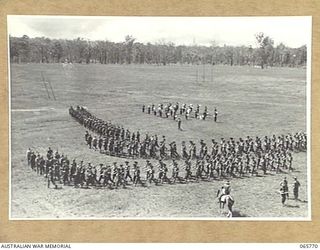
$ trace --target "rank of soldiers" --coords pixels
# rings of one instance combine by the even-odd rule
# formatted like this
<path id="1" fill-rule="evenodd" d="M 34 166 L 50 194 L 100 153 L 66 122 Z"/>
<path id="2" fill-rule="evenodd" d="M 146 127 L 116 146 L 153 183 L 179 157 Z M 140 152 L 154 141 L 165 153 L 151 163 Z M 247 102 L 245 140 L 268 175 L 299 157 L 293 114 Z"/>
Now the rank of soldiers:
<path id="1" fill-rule="evenodd" d="M 269 172 L 281 173 L 283 172 L 294 171 L 292 152 L 305 151 L 307 143 L 305 133 L 297 133 L 294 135 L 278 136 L 269 138 L 266 136 L 262 139 L 258 138 L 254 139 L 247 137 L 245 141 L 240 138 L 236 143 L 232 137 L 228 142 L 222 138 L 220 144 L 213 140 L 210 153 L 204 141 L 200 141 L 200 149 L 198 152 L 194 143 L 190 143 L 191 147 L 188 152 L 185 142 L 182 142 L 181 157 L 184 161 L 178 161 L 179 155 L 172 155 L 172 165 L 161 158 L 157 160 L 147 160 L 142 172 L 137 160 L 132 165 L 132 172 L 130 162 L 126 160 L 123 164 L 115 162 L 111 165 L 105 164 L 94 165 L 90 163 L 86 164 L 73 160 L 71 163 L 66 155 L 61 154 L 57 151 L 54 153 L 50 147 L 44 157 L 30 149 L 27 152 L 27 158 L 28 164 L 37 174 L 46 176 L 49 188 L 52 183 L 57 188 L 57 182 L 66 185 L 72 185 L 76 187 L 102 186 L 117 187 L 122 186 L 124 187 L 130 183 L 134 185 L 144 185 L 153 183 L 158 184 L 168 183 L 197 181 L 204 180 L 213 180 L 227 178 L 247 176 L 255 176 L 261 173 L 266 174 Z M 141 178 L 141 174 L 145 174 L 145 178 Z"/>
<path id="2" fill-rule="evenodd" d="M 238 158 L 248 157 L 260 159 L 262 158 L 271 160 L 286 158 L 290 156 L 292 152 L 306 151 L 307 142 L 305 134 L 297 133 L 295 135 L 277 136 L 274 135 L 270 138 L 266 136 L 262 139 L 258 137 L 254 138 L 248 137 L 245 139 L 240 138 L 237 141 L 232 138 L 226 141 L 223 137 L 219 143 L 212 138 L 210 149 L 202 139 L 198 145 L 192 141 L 186 142 L 182 140 L 179 154 L 177 144 L 175 141 L 167 143 L 164 135 L 159 142 L 157 135 L 149 136 L 142 140 L 137 139 L 125 140 L 119 138 L 97 135 L 93 135 L 86 131 L 85 137 L 85 141 L 89 148 L 109 155 L 128 158 L 163 159 L 193 159 L 218 158 L 231 158 L 233 162 Z M 199 153 L 197 150 L 199 147 Z"/>
<path id="3" fill-rule="evenodd" d="M 175 104 L 171 103 L 160 103 L 157 105 L 152 104 L 147 106 L 143 104 L 142 107 L 142 112 L 148 114 L 152 114 L 157 117 L 168 118 L 172 116 L 173 120 L 177 120 L 178 116 L 184 116 L 186 120 L 187 120 L 193 117 L 193 118 L 197 119 L 206 120 L 207 116 L 209 115 L 207 106 L 205 106 L 203 111 L 200 111 L 200 104 L 198 104 L 194 108 L 193 104 L 189 104 L 189 105 L 176 102 Z M 214 117 L 217 115 L 217 111 L 215 107 Z M 215 117 L 215 121 L 216 121 L 216 117 Z"/>

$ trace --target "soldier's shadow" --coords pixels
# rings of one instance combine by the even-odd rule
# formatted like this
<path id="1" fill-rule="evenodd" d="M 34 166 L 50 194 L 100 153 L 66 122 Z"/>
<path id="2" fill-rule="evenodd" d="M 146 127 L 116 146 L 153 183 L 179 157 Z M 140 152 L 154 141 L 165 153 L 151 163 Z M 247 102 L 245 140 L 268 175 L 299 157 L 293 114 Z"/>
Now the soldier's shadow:
<path id="1" fill-rule="evenodd" d="M 294 208 L 300 208 L 300 206 L 298 205 L 285 204 L 285 207 Z"/>
<path id="2" fill-rule="evenodd" d="M 245 214 L 242 214 L 240 211 L 236 210 L 235 209 L 232 213 L 233 217 L 249 217 Z"/>
<path id="3" fill-rule="evenodd" d="M 308 203 L 308 201 L 306 200 L 302 200 L 298 199 L 299 202 L 304 203 Z"/>

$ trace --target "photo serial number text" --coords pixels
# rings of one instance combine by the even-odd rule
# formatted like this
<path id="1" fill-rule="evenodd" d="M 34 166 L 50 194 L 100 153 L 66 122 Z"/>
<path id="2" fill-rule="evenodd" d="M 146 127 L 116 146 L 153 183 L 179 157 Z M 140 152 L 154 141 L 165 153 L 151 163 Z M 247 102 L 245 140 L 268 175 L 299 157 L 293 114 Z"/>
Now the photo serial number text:
<path id="1" fill-rule="evenodd" d="M 318 248 L 318 244 L 300 244 L 300 248 L 305 249 L 314 248 Z"/>

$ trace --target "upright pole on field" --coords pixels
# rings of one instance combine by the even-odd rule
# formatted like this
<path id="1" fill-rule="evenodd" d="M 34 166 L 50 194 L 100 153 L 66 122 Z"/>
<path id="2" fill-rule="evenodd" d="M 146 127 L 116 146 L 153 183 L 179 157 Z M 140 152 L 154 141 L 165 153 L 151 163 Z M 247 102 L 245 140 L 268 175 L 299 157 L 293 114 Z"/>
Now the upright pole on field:
<path id="1" fill-rule="evenodd" d="M 198 85 L 198 67 L 197 65 L 196 74 L 196 82 Z"/>
<path id="2" fill-rule="evenodd" d="M 53 95 L 54 100 L 56 100 L 56 98 L 54 94 L 54 93 L 51 82 L 50 81 L 49 79 L 48 82 L 48 83 L 50 87 L 52 95 Z"/>
<path id="3" fill-rule="evenodd" d="M 46 92 L 48 96 L 48 99 L 50 99 L 50 96 L 46 83 L 44 76 L 42 71 L 41 73 L 42 79 Z"/>
<path id="4" fill-rule="evenodd" d="M 213 84 L 213 66 L 212 64 L 211 71 L 211 81 Z"/>
<path id="5" fill-rule="evenodd" d="M 205 64 L 203 62 L 203 82 L 205 82 Z"/>

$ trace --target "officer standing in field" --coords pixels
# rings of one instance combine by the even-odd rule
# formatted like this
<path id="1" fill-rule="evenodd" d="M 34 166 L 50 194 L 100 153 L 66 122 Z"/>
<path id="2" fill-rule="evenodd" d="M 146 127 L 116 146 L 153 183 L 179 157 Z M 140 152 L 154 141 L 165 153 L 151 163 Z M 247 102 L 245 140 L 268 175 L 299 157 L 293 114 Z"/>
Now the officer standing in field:
<path id="1" fill-rule="evenodd" d="M 287 197 L 287 192 L 285 191 L 286 189 L 283 185 L 280 187 L 280 191 L 279 192 L 281 196 L 281 201 L 283 206 L 285 206 L 285 202 Z"/>
<path id="2" fill-rule="evenodd" d="M 214 122 L 218 122 L 217 121 L 218 112 L 216 108 L 214 110 Z"/>
<path id="3" fill-rule="evenodd" d="M 182 122 L 180 118 L 178 118 L 177 122 L 178 120 L 178 129 L 181 130 L 182 130 L 181 125 Z"/>
<path id="4" fill-rule="evenodd" d="M 298 182 L 297 177 L 294 177 L 293 190 L 294 198 L 297 202 L 299 194 L 299 190 L 300 186 L 301 186 L 299 180 Z"/>

